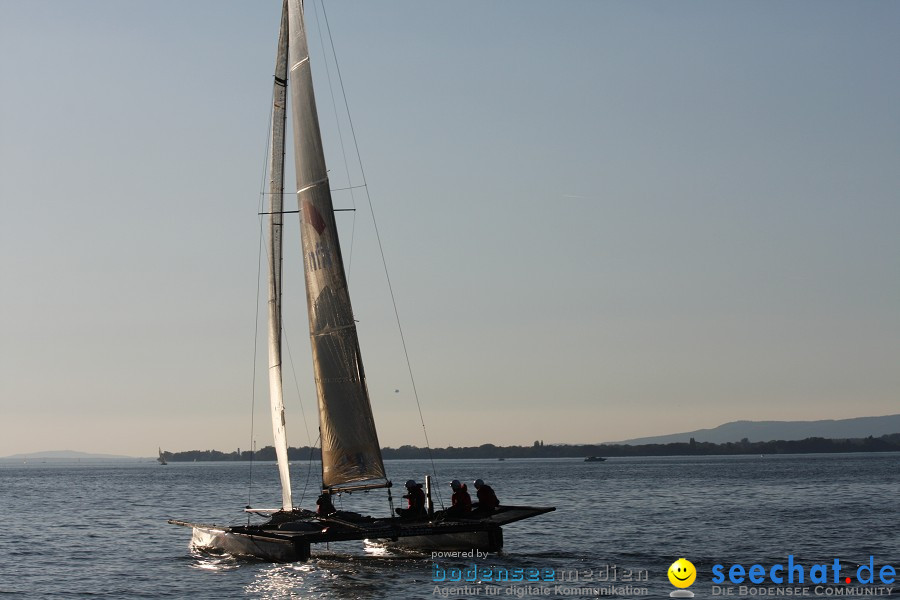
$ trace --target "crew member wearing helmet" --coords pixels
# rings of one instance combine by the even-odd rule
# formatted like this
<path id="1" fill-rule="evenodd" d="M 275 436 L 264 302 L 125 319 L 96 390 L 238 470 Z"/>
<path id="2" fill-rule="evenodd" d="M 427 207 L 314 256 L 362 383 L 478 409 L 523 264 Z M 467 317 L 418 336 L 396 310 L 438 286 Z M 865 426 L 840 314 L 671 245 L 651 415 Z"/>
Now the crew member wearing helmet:
<path id="1" fill-rule="evenodd" d="M 478 502 L 472 505 L 479 513 L 491 513 L 500 505 L 499 501 L 494 491 L 490 486 L 485 484 L 483 480 L 479 478 L 474 481 L 474 485 L 477 491 L 477 496 Z"/>
<path id="2" fill-rule="evenodd" d="M 402 496 L 408 501 L 408 506 L 406 509 L 400 508 L 395 509 L 397 513 L 401 518 L 408 519 L 414 519 L 427 516 L 425 495 L 421 484 L 417 484 L 414 480 L 408 480 L 405 485 L 408 493 Z"/>
<path id="3" fill-rule="evenodd" d="M 317 514 L 320 516 L 328 516 L 337 512 L 331 500 L 330 494 L 326 493 L 322 493 L 318 498 L 316 502 L 317 506 Z"/>
<path id="4" fill-rule="evenodd" d="M 467 486 L 458 480 L 453 480 L 450 485 L 453 491 L 452 500 L 452 506 L 445 512 L 449 516 L 461 516 L 470 513 L 472 509 L 472 505 L 471 498 L 467 490 Z"/>

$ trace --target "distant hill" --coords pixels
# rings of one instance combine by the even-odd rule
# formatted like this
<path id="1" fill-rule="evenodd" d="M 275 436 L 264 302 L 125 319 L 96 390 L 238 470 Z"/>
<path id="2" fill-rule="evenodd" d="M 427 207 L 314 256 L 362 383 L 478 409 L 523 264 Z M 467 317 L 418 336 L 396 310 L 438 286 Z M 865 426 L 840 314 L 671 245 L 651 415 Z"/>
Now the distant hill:
<path id="1" fill-rule="evenodd" d="M 130 456 L 106 454 L 97 454 L 66 450 L 60 451 L 44 451 L 18 454 L 9 456 L 2 458 L 11 459 L 116 459 L 135 458 Z"/>
<path id="2" fill-rule="evenodd" d="M 707 442 L 718 443 L 737 442 L 745 438 L 752 442 L 779 440 L 801 440 L 814 437 L 837 439 L 864 438 L 870 436 L 876 437 L 900 432 L 900 414 L 875 417 L 865 417 L 837 420 L 801 421 L 740 421 L 730 422 L 711 429 L 704 429 L 681 433 L 632 439 L 614 443 L 635 445 L 686 442 L 693 438 L 698 442 Z"/>

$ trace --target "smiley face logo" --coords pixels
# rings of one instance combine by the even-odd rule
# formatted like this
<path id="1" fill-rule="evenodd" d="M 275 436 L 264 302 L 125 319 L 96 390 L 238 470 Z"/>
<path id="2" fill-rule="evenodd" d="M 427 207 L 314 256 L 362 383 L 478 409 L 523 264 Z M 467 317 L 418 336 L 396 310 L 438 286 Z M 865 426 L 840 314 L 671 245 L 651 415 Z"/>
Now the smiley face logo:
<path id="1" fill-rule="evenodd" d="M 667 574 L 672 585 L 678 588 L 686 588 L 693 584 L 696 578 L 697 572 L 693 564 L 685 558 L 678 558 L 669 568 Z"/>

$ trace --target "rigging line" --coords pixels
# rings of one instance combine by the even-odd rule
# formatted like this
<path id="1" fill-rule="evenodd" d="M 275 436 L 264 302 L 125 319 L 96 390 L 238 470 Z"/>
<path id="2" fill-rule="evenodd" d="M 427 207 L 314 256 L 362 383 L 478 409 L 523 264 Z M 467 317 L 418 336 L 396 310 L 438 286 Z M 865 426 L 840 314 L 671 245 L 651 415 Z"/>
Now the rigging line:
<path id="1" fill-rule="evenodd" d="M 307 490 L 308 488 L 313 462 L 313 454 L 320 441 L 320 436 L 317 438 L 315 443 L 310 446 L 310 451 L 308 461 L 308 467 L 306 481 L 298 503 L 299 506 L 301 506 Z"/>
<path id="2" fill-rule="evenodd" d="M 412 387 L 418 410 L 428 453 L 434 476 L 437 480 L 437 473 L 418 394 L 397 306 L 378 227 L 364 169 L 346 94 L 343 84 L 338 60 L 335 52 L 326 10 L 323 2 L 322 8 L 326 26 L 332 46 L 332 53 L 334 57 L 336 71 L 340 88 L 343 98 L 356 153 L 366 197 L 372 217 L 373 225 L 380 253 L 391 298 Z M 438 499 L 443 509 L 442 497 L 438 486 Z"/>
<path id="3" fill-rule="evenodd" d="M 298 379 L 296 373 L 295 366 L 293 362 L 287 334 L 285 329 L 283 314 L 282 317 L 282 333 L 286 348 L 288 352 L 288 356 L 295 385 L 297 391 L 298 403 L 300 407 L 306 433 L 307 442 L 311 444 L 311 439 L 308 427 L 307 419 L 305 415 L 305 411 L 301 397 Z"/>
<path id="4" fill-rule="evenodd" d="M 259 299 L 261 287 L 261 261 L 263 249 L 263 219 L 260 215 L 259 249 L 258 254 L 258 265 L 256 298 L 255 325 L 254 334 L 253 357 L 251 404 L 250 445 L 250 460 L 248 480 L 248 497 L 247 506 L 251 506 L 252 490 L 252 481 L 253 464 L 255 452 L 254 440 L 255 420 L 255 398 L 257 367 L 257 362 L 256 358 L 258 350 L 259 310 Z M 248 513 L 248 526 L 250 519 Z"/>
<path id="5" fill-rule="evenodd" d="M 338 135 L 346 175 L 349 186 L 345 189 L 350 191 L 351 203 L 355 211 L 356 206 L 355 197 L 353 191 L 357 186 L 352 186 L 347 155 L 343 138 L 331 76 L 321 26 L 321 21 L 318 16 L 318 4 L 313 2 L 316 14 L 316 22 L 323 55 L 323 61 L 326 71 Z M 352 264 L 355 236 L 356 215 L 354 214 L 351 224 L 350 246 L 348 256 L 347 272 L 345 276 L 348 280 Z M 337 58 L 334 48 L 334 44 L 331 35 L 330 28 L 328 28 L 328 36 L 336 68 L 337 68 Z M 322 0 L 322 10 L 325 15 L 324 0 Z M 343 92 L 343 86 L 341 81 L 340 86 Z M 349 109 L 347 109 L 348 119 L 349 121 Z M 339 68 L 337 71 L 340 82 Z M 325 18 L 327 25 L 327 14 Z"/>
<path id="6" fill-rule="evenodd" d="M 251 506 L 252 492 L 252 476 L 255 451 L 254 443 L 255 423 L 255 399 L 257 368 L 257 359 L 259 332 L 259 321 L 261 281 L 261 262 L 263 251 L 264 232 L 263 224 L 264 220 L 261 214 L 259 220 L 259 241 L 258 245 L 256 305 L 254 316 L 255 325 L 254 332 L 251 402 L 250 447 L 250 462 L 248 480 L 248 498 L 247 505 Z M 263 211 L 265 184 L 269 170 L 269 152 L 271 141 L 271 124 L 274 108 L 274 87 L 269 104 L 269 111 L 267 119 L 268 124 L 264 154 L 263 167 L 259 190 L 259 212 Z M 250 523 L 250 517 L 248 512 L 248 526 Z"/>

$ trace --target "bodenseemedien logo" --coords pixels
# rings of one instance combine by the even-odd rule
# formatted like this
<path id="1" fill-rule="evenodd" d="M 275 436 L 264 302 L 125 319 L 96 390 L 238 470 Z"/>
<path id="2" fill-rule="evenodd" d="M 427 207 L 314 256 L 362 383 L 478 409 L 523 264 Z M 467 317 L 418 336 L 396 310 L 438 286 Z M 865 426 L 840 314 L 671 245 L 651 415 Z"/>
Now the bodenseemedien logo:
<path id="1" fill-rule="evenodd" d="M 693 598 L 694 594 L 686 588 L 693 584 L 696 578 L 697 572 L 693 564 L 685 558 L 678 558 L 669 568 L 667 574 L 672 585 L 678 588 L 670 593 L 670 597 L 679 598 Z"/>

